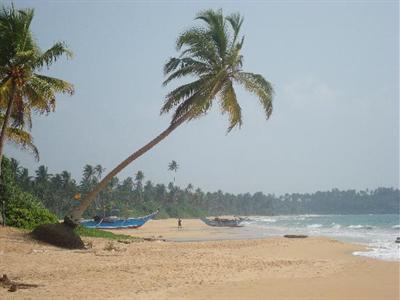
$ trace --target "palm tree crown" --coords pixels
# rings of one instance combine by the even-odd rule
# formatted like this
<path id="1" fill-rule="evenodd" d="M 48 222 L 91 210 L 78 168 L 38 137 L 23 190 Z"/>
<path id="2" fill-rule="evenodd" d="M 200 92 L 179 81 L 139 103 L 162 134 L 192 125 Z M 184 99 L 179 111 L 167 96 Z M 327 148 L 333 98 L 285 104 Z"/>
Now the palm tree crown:
<path id="1" fill-rule="evenodd" d="M 22 129 L 26 127 L 31 130 L 31 116 L 32 112 L 36 112 L 40 114 L 47 113 L 54 111 L 56 102 L 56 94 L 61 93 L 72 94 L 74 91 L 73 86 L 69 83 L 60 79 L 43 75 L 38 73 L 44 67 L 50 67 L 50 65 L 63 55 L 69 57 L 73 56 L 64 43 L 60 42 L 56 43 L 46 51 L 42 52 L 34 39 L 30 30 L 30 26 L 35 12 L 31 9 L 17 10 L 12 5 L 9 9 L 4 7 L 0 10 L 0 111 L 5 114 L 2 118 L 2 128 L 0 136 L 0 156 L 1 158 L 3 144 L 7 135 L 7 127 L 12 127 Z"/>
<path id="2" fill-rule="evenodd" d="M 169 163 L 168 168 L 168 170 L 171 171 L 177 172 L 177 171 L 179 167 L 178 163 L 174 160 L 173 160 Z"/>
<path id="3" fill-rule="evenodd" d="M 218 98 L 222 112 L 229 114 L 229 123 L 228 132 L 237 126 L 242 126 L 241 108 L 237 100 L 234 88 L 234 83 L 239 84 L 258 97 L 268 119 L 272 112 L 273 87 L 259 74 L 242 72 L 243 58 L 240 53 L 245 39 L 239 35 L 243 19 L 238 13 L 224 17 L 221 10 L 206 10 L 198 14 L 196 18 L 204 22 L 206 26 L 196 26 L 182 33 L 178 38 L 176 44 L 177 49 L 180 53 L 179 57 L 170 58 L 164 68 L 164 72 L 167 77 L 163 84 L 166 85 L 175 79 L 188 76 L 196 79 L 169 92 L 160 113 L 166 113 L 175 110 L 171 123 L 178 122 L 183 116 L 190 120 L 207 113 L 211 107 L 214 99 Z"/>

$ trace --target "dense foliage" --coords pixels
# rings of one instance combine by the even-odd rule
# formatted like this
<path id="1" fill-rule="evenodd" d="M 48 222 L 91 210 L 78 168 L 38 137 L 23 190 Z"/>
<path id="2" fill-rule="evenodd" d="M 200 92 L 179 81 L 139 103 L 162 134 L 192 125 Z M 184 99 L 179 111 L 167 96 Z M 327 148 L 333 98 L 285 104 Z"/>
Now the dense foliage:
<path id="1" fill-rule="evenodd" d="M 287 194 L 279 196 L 259 192 L 252 194 L 247 193 L 236 195 L 220 191 L 214 192 L 203 192 L 200 188 L 195 189 L 191 183 L 184 190 L 171 182 L 167 185 L 154 183 L 149 180 L 145 181 L 145 176 L 142 171 L 138 171 L 133 178 L 129 177 L 121 181 L 116 177 L 109 183 L 106 189 L 102 191 L 88 210 L 85 216 L 104 215 L 139 216 L 160 209 L 159 218 L 172 217 L 196 217 L 206 215 L 233 214 L 242 215 L 306 214 L 354 214 L 377 213 L 399 213 L 400 190 L 391 188 L 380 188 L 368 191 L 357 191 L 353 190 L 341 191 L 335 189 L 328 191 L 309 194 Z M 28 170 L 20 166 L 16 160 L 11 159 L 10 167 L 20 188 L 39 198 L 46 207 L 61 218 L 65 215 L 74 203 L 74 195 L 80 193 L 83 197 L 102 177 L 104 170 L 100 165 L 94 166 L 87 165 L 83 168 L 82 179 L 78 182 L 73 179 L 68 171 L 64 171 L 59 174 L 49 174 L 46 166 L 39 166 L 34 176 L 30 176 Z"/>
<path id="2" fill-rule="evenodd" d="M 1 177 L 2 183 L 0 187 L 0 203 L 5 202 L 5 211 L 6 221 L 8 225 L 22 228 L 31 229 L 40 224 L 53 223 L 58 221 L 57 217 L 46 209 L 39 199 L 28 192 L 22 190 L 20 186 L 15 182 L 15 178 L 10 160 L 3 158 L 2 165 L 2 172 Z"/>

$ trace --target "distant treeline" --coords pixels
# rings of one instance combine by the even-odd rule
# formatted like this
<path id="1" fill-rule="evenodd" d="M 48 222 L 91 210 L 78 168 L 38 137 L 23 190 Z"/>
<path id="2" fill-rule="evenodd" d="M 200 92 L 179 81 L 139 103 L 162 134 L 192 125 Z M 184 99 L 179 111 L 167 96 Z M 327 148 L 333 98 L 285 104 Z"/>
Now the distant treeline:
<path id="1" fill-rule="evenodd" d="M 358 191 L 354 190 L 340 191 L 336 189 L 329 191 L 301 194 L 297 193 L 278 196 L 259 192 L 252 194 L 248 193 L 236 195 L 220 191 L 216 192 L 205 192 L 191 184 L 184 188 L 179 187 L 171 182 L 167 185 L 154 183 L 149 180 L 145 181 L 145 177 L 143 171 L 138 171 L 134 177 L 128 177 L 121 181 L 115 177 L 99 195 L 93 204 L 86 212 L 86 217 L 98 215 L 136 216 L 146 214 L 155 210 L 160 209 L 159 218 L 174 217 L 197 217 L 207 215 L 220 215 L 224 214 L 239 215 L 267 215 L 290 214 L 340 214 L 399 213 L 400 207 L 400 190 L 391 188 L 378 188 L 374 190 Z M 78 182 L 72 178 L 70 173 L 66 171 L 56 174 L 49 174 L 46 166 L 39 166 L 34 176 L 30 175 L 27 168 L 21 167 L 16 159 L 11 159 L 11 166 L 16 182 L 22 190 L 35 196 L 51 211 L 60 217 L 64 216 L 75 202 L 74 196 L 78 194 L 85 195 L 97 184 L 103 175 L 104 169 L 99 165 L 95 166 L 87 165 L 83 168 L 82 178 Z"/>

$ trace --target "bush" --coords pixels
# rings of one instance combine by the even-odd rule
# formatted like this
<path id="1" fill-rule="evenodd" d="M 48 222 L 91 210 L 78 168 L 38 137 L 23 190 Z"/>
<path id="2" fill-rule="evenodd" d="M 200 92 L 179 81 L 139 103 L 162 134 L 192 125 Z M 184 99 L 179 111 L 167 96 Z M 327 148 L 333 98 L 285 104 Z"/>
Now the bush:
<path id="1" fill-rule="evenodd" d="M 28 229 L 32 229 L 40 224 L 57 223 L 58 221 L 57 217 L 46 209 L 38 199 L 32 195 L 20 189 L 15 182 L 14 175 L 11 169 L 10 161 L 7 158 L 3 157 L 2 164 L 2 169 L 0 189 L 0 202 L 5 201 L 5 205 L 6 225 Z"/>

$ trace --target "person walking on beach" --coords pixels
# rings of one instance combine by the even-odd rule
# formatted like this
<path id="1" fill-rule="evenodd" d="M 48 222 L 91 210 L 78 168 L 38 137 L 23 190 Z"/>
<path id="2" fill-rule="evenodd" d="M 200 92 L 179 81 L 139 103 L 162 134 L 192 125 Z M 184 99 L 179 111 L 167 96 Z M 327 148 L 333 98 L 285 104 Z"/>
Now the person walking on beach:
<path id="1" fill-rule="evenodd" d="M 181 229 L 182 227 L 182 222 L 181 218 L 178 218 L 178 229 Z"/>

